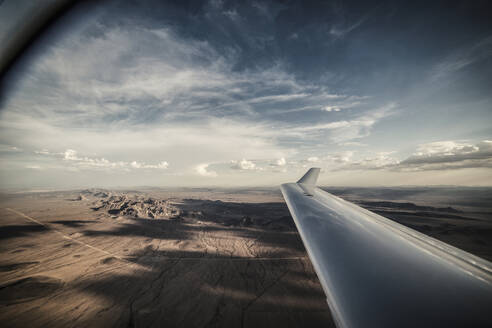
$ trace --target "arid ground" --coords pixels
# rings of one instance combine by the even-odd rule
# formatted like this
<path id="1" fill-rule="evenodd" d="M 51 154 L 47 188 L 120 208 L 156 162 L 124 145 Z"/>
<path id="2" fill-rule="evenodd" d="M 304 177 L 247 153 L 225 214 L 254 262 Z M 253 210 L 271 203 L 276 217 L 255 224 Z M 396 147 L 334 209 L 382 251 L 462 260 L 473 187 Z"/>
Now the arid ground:
<path id="1" fill-rule="evenodd" d="M 72 191 L 5 193 L 0 196 L 0 322 L 3 327 L 254 327 L 334 327 L 324 294 L 280 193 L 277 189 L 234 190 L 184 189 L 168 190 L 141 188 L 137 191 L 96 189 Z M 492 189 L 483 188 L 325 188 L 331 192 L 389 218 L 486 259 L 492 260 Z"/>

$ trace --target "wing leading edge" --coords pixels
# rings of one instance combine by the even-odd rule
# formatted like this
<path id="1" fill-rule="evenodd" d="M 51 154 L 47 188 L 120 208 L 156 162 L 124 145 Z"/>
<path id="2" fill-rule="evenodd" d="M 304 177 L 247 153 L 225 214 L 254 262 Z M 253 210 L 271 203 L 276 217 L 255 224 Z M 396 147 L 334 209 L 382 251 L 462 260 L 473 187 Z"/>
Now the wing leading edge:
<path id="1" fill-rule="evenodd" d="M 297 183 L 282 184 L 281 190 L 327 297 L 327 301 L 338 327 L 492 327 L 492 263 L 413 230 L 314 187 L 320 170 L 312 167 Z"/>

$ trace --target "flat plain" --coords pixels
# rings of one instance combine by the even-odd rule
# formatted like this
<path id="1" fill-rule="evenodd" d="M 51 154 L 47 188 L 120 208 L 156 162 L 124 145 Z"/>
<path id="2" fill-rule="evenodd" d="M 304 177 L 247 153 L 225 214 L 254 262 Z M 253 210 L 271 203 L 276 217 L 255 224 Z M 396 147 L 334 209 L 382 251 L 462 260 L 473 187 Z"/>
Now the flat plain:
<path id="1" fill-rule="evenodd" d="M 5 193 L 0 195 L 0 321 L 4 327 L 246 327 L 334 327 L 324 294 L 281 195 L 277 189 L 178 189 L 138 188 L 138 190 L 113 190 L 95 189 L 72 191 Z M 487 188 L 443 188 L 323 188 L 332 193 L 393 220 L 486 259 L 492 260 L 492 190 Z"/>

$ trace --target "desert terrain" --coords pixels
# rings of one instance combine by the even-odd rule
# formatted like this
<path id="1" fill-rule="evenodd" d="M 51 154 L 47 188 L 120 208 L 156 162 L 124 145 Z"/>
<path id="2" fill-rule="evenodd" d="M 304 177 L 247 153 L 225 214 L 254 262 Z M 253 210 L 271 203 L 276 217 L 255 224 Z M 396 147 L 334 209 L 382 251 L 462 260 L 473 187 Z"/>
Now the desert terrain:
<path id="1" fill-rule="evenodd" d="M 239 189 L 178 189 L 138 188 L 138 190 L 117 190 L 91 189 L 87 190 L 3 193 L 0 197 L 0 321 L 3 327 L 177 327 L 334 327 L 324 294 L 281 195 L 277 188 Z M 328 191 L 412 228 L 486 259 L 492 260 L 492 190 L 487 188 L 450 188 L 323 188 Z"/>

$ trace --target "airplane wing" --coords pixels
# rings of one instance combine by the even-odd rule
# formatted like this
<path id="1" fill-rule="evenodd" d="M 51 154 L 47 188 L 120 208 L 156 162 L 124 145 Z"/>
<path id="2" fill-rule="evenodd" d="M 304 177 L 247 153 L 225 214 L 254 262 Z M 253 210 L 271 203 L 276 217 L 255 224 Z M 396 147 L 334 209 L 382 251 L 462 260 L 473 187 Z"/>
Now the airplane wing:
<path id="1" fill-rule="evenodd" d="M 296 183 L 288 183 L 281 186 L 282 192 L 325 293 L 337 327 L 492 327 L 492 263 L 427 236 L 328 193 L 315 186 L 320 169 L 312 168 Z"/>

